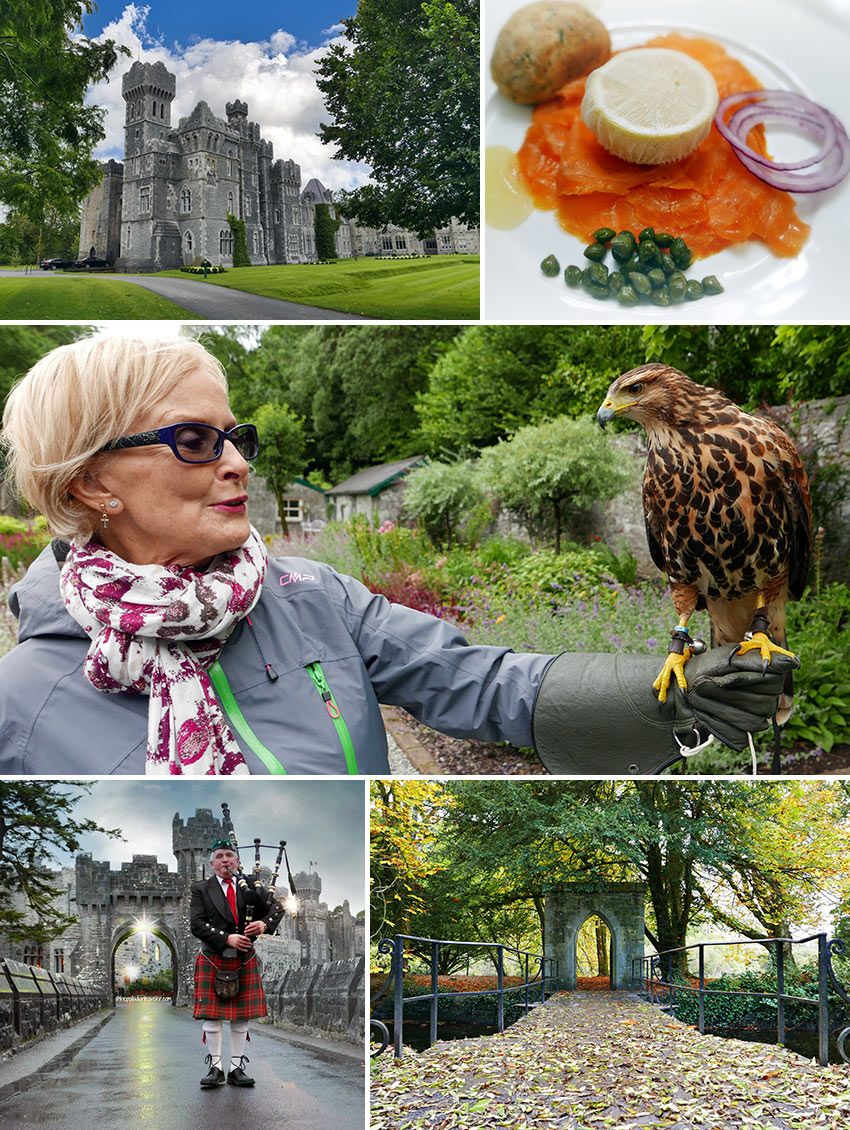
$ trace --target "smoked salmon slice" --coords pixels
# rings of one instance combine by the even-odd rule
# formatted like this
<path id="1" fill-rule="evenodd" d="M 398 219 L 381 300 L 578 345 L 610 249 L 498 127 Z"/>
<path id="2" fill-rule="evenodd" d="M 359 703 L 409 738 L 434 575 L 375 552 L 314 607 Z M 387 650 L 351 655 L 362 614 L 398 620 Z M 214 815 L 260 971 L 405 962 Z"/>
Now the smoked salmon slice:
<path id="1" fill-rule="evenodd" d="M 744 168 L 715 126 L 696 150 L 682 160 L 659 166 L 636 165 L 609 154 L 579 117 L 585 81 L 583 77 L 564 86 L 554 98 L 537 106 L 519 154 L 520 168 L 537 208 L 555 210 L 562 228 L 586 242 L 600 226 L 637 233 L 648 226 L 683 237 L 696 256 L 707 256 L 731 245 L 754 239 L 763 241 L 777 256 L 794 257 L 806 242 L 810 229 L 796 214 L 794 200 L 788 193 L 771 187 Z M 711 40 L 672 34 L 651 39 L 646 45 L 683 51 L 707 67 L 715 79 L 721 100 L 729 94 L 761 88 L 746 67 Z M 748 143 L 766 155 L 763 131 L 759 127 L 750 133 Z"/>

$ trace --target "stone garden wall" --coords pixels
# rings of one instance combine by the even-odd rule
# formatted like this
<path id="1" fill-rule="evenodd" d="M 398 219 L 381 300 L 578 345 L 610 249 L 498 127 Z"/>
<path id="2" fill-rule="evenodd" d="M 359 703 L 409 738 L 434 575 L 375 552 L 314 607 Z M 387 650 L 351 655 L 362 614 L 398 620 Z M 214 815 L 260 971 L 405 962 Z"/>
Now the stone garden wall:
<path id="1" fill-rule="evenodd" d="M 72 1024 L 110 1004 L 93 985 L 63 974 L 54 974 L 43 968 L 30 966 L 10 959 L 1 959 L 0 964 L 0 1053 L 13 1049 Z"/>

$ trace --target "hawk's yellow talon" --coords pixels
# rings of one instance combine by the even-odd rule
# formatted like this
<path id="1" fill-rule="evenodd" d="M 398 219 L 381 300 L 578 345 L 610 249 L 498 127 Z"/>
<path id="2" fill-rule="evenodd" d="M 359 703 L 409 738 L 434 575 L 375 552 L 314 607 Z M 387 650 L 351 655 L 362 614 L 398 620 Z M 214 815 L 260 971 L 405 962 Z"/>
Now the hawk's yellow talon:
<path id="1" fill-rule="evenodd" d="M 685 647 L 683 653 L 672 652 L 667 655 L 663 668 L 653 684 L 653 688 L 657 694 L 659 703 L 666 703 L 667 695 L 673 677 L 684 695 L 688 689 L 684 673 L 684 666 L 692 653 L 691 648 Z"/>
<path id="2" fill-rule="evenodd" d="M 736 654 L 743 655 L 751 651 L 759 651 L 762 661 L 763 670 L 766 671 L 769 666 L 772 655 L 779 654 L 796 659 L 794 653 L 772 642 L 764 632 L 757 631 L 753 633 L 751 638 L 742 642 Z"/>

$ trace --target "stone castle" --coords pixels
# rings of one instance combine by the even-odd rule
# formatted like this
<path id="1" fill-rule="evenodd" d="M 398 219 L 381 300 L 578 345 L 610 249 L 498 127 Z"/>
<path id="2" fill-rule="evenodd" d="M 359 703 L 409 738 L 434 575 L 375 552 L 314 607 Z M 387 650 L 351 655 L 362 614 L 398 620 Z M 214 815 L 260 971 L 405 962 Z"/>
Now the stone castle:
<path id="1" fill-rule="evenodd" d="M 226 119 L 217 117 L 203 100 L 173 127 L 170 106 L 176 94 L 176 77 L 161 63 L 134 63 L 121 82 L 125 108 L 124 164 L 111 159 L 103 165 L 103 179 L 84 201 L 80 229 L 80 254 L 106 259 L 124 272 L 151 272 L 209 261 L 212 265 L 233 266 L 234 235 L 227 218 L 228 214 L 244 221 L 248 253 L 253 265 L 315 262 L 316 258 L 315 221 L 317 204 L 334 205 L 330 192 L 314 177 L 302 190 L 300 165 L 291 160 L 274 160 L 272 144 L 261 137 L 259 125 L 248 120 L 248 105 L 238 100 L 225 104 Z M 478 253 L 479 231 L 454 223 L 425 240 L 392 225 L 381 231 L 343 220 L 334 237 L 340 258 L 376 255 Z"/>
<path id="2" fill-rule="evenodd" d="M 84 979 L 107 998 L 120 984 L 122 967 L 127 958 L 127 942 L 135 949 L 143 931 L 149 944 L 159 948 L 156 965 L 174 970 L 175 993 L 181 1003 L 191 999 L 192 969 L 198 944 L 189 931 L 188 898 L 192 881 L 210 876 L 209 859 L 210 844 L 225 831 L 210 809 L 198 809 L 184 821 L 177 812 L 172 820 L 172 842 L 178 870 L 172 871 L 154 856 L 135 855 L 116 870 L 85 852 L 77 856 L 75 864 L 54 873 L 57 908 L 78 918 L 60 937 L 45 944 L 11 944 L 0 935 L 0 956 Z M 269 985 L 290 971 L 361 959 L 365 952 L 365 917 L 353 915 L 347 900 L 332 910 L 320 898 L 323 883 L 316 871 L 299 871 L 293 875 L 298 901 L 288 910 L 275 935 L 259 939 L 257 945 Z M 277 882 L 278 897 L 284 899 L 290 892 L 284 871 Z M 259 878 L 268 887 L 270 872 L 264 867 Z M 21 895 L 16 902 L 17 909 L 30 913 Z M 251 859 L 243 852 L 245 870 L 251 870 Z"/>

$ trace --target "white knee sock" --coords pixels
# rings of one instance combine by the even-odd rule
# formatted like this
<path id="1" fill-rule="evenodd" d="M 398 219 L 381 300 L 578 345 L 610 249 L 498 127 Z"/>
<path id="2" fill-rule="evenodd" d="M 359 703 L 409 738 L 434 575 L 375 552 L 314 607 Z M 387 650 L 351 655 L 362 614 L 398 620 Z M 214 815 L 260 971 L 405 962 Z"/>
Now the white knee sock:
<path id="1" fill-rule="evenodd" d="M 249 1021 L 239 1021 L 230 1023 L 230 1042 L 231 1064 L 234 1068 L 240 1066 L 241 1059 L 243 1054 L 248 1033 Z"/>
<path id="2" fill-rule="evenodd" d="M 223 1028 L 221 1020 L 213 1019 L 204 1019 L 203 1024 L 204 1040 L 211 1058 L 211 1065 L 215 1067 L 220 1067 L 221 1063 L 222 1031 Z"/>

